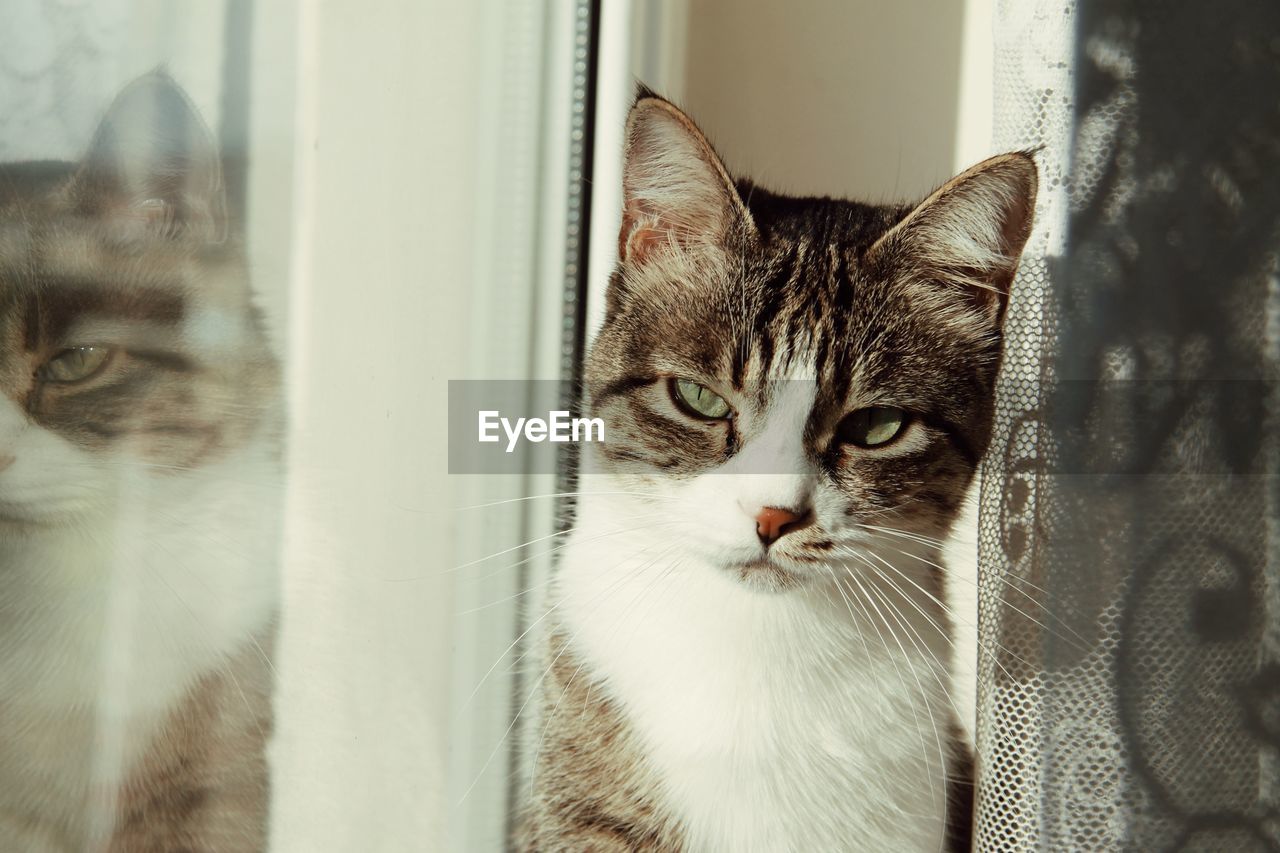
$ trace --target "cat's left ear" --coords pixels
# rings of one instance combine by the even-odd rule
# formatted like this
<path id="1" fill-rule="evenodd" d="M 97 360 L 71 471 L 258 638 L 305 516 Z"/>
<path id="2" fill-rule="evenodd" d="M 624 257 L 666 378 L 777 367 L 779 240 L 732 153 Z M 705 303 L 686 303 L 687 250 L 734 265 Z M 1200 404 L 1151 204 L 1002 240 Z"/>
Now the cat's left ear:
<path id="1" fill-rule="evenodd" d="M 968 169 L 938 189 L 874 244 L 865 257 L 870 263 L 881 259 L 907 271 L 911 278 L 954 290 L 965 297 L 988 323 L 998 326 L 1002 321 L 1010 287 L 1032 226 L 1038 183 L 1036 165 L 1029 154 L 1013 153 L 995 156 Z"/>
<path id="2" fill-rule="evenodd" d="M 106 221 L 124 233 L 210 242 L 222 241 L 227 231 L 227 209 L 222 167 L 215 138 L 181 87 L 163 72 L 150 73 L 129 84 L 115 99 L 101 122 L 71 186 L 73 203 L 85 215 Z"/>

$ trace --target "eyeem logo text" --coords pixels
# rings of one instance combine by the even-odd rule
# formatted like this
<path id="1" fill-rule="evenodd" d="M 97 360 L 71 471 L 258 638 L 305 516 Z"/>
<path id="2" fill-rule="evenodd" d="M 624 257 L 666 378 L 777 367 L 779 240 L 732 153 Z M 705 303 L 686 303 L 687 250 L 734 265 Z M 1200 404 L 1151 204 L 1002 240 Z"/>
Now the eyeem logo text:
<path id="1" fill-rule="evenodd" d="M 508 441 L 504 452 L 511 453 L 522 438 L 533 443 L 548 441 L 558 443 L 604 441 L 604 421 L 599 418 L 570 418 L 570 412 L 561 410 L 549 412 L 548 419 L 536 418 L 517 418 L 514 423 L 494 409 L 478 412 L 478 440 L 483 443 L 495 443 L 500 441 L 499 428 Z"/>

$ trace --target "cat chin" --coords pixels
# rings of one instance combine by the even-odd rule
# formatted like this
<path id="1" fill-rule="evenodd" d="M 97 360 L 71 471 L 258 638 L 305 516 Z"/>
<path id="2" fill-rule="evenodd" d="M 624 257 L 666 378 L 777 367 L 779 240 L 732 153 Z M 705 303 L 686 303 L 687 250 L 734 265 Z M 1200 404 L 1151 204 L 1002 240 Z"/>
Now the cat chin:
<path id="1" fill-rule="evenodd" d="M 82 507 L 68 508 L 42 508 L 38 509 L 0 504 L 0 532 L 11 534 L 34 533 L 40 531 L 54 529 L 63 529 L 76 526 L 94 514 L 91 510 Z"/>
<path id="2" fill-rule="evenodd" d="M 35 533 L 52 530 L 64 530 L 98 524 L 104 520 L 111 518 L 116 508 L 103 488 L 92 488 L 93 494 L 83 494 L 90 489 L 81 488 L 81 494 L 45 497 L 35 500 L 12 499 L 0 498 L 0 531 L 11 533 Z"/>
<path id="3" fill-rule="evenodd" d="M 809 584 L 811 579 L 805 574 L 787 568 L 770 559 L 764 558 L 730 566 L 729 570 L 738 582 L 749 590 L 771 594 L 778 594 L 793 591 Z"/>

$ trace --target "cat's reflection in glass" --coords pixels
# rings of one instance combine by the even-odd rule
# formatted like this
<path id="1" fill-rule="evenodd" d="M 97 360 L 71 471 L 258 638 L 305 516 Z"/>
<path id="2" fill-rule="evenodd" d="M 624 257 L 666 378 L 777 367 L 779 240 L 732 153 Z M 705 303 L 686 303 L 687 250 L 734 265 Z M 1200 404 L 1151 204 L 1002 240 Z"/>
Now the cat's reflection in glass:
<path id="1" fill-rule="evenodd" d="M 111 103 L 79 162 L 14 162 L 0 167 L 0 667 L 0 851 L 257 850 L 265 846 L 268 786 L 264 749 L 271 728 L 272 646 L 277 600 L 282 409 L 278 367 L 254 304 L 238 223 L 229 216 L 223 166 L 215 138 L 178 84 L 159 72 L 134 81 Z"/>

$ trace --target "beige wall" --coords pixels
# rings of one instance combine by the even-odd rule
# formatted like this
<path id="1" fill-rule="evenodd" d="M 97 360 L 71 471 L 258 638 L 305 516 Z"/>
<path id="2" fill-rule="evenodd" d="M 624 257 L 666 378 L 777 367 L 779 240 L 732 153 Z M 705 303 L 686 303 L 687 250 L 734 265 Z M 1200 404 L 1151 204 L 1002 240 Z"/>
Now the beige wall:
<path id="1" fill-rule="evenodd" d="M 292 159 L 291 228 L 286 244 L 295 284 L 287 308 L 291 423 L 284 619 L 279 651 L 272 850 L 308 852 L 446 850 L 447 820 L 458 795 L 446 788 L 453 603 L 453 534 L 457 502 L 444 466 L 446 379 L 466 375 L 466 323 L 473 272 L 480 4 L 387 0 L 367 5 L 351 0 L 260 3 L 259 47 L 275 52 L 292 36 L 296 58 L 296 92 L 278 92 L 280 116 L 293 123 L 291 156 L 270 149 L 290 135 L 259 139 L 257 162 Z M 270 194 L 281 176 L 255 172 L 256 188 Z"/>
<path id="2" fill-rule="evenodd" d="M 255 5 L 256 67 L 266 79 L 255 87 L 251 223 L 260 244 L 256 267 L 292 280 L 284 315 L 291 414 L 284 622 L 279 654 L 272 851 L 308 853 L 387 851 L 495 853 L 504 849 L 514 672 L 528 665 L 513 660 L 519 569 L 548 561 L 543 545 L 526 555 L 513 552 L 554 523 L 553 501 L 520 501 L 521 495 L 554 492 L 554 482 L 448 473 L 448 381 L 459 379 L 518 379 L 559 360 L 565 174 L 546 176 L 551 192 L 541 193 L 543 161 L 567 170 L 571 23 L 566 2 L 414 0 L 276 0 Z M 556 38 L 544 67 L 543 26 Z"/>
<path id="3" fill-rule="evenodd" d="M 764 185 L 793 192 L 850 196 L 872 201 L 919 197 L 951 174 L 956 132 L 964 2 L 945 0 L 688 0 L 687 47 L 684 58 L 683 103 L 723 154 L 731 170 L 755 178 Z"/>

